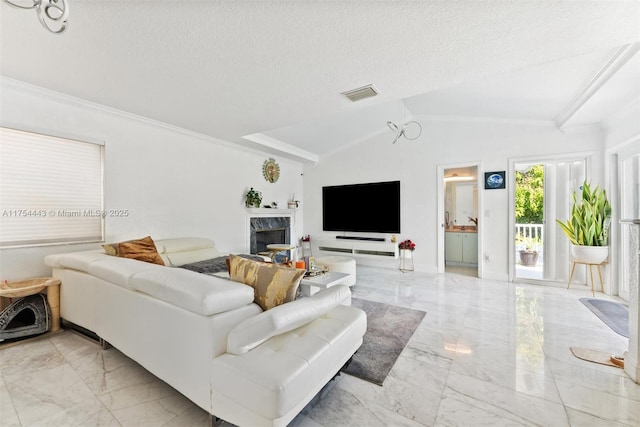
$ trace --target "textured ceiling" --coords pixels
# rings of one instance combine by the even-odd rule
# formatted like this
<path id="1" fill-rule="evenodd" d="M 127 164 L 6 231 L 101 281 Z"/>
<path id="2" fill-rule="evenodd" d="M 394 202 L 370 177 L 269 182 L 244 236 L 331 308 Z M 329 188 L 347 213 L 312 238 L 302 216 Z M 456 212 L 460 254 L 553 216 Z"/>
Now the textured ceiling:
<path id="1" fill-rule="evenodd" d="M 576 2 L 538 1 L 313 1 L 106 1 L 70 0 L 69 29 L 57 37 L 42 29 L 33 11 L 21 11 L 0 3 L 0 73 L 5 76 L 236 143 L 257 146 L 242 136 L 257 134 L 282 153 L 299 151 L 301 157 L 326 154 L 382 131 L 387 120 L 396 120 L 407 115 L 483 115 L 507 118 L 551 119 L 598 67 L 612 48 L 640 40 L 640 3 L 636 1 Z M 340 93 L 372 82 L 382 95 L 356 103 L 348 102 Z M 487 95 L 494 97 L 493 109 L 471 107 Z"/>

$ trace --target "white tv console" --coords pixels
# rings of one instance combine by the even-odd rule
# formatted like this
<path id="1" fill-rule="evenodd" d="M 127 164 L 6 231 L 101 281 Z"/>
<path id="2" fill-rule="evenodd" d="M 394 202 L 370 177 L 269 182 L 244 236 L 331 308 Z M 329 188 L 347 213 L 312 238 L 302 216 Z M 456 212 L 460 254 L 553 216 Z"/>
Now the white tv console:
<path id="1" fill-rule="evenodd" d="M 327 238 L 329 239 L 319 239 L 318 247 L 319 251 L 366 256 L 381 256 L 396 259 L 398 256 L 398 243 L 375 241 Z"/>

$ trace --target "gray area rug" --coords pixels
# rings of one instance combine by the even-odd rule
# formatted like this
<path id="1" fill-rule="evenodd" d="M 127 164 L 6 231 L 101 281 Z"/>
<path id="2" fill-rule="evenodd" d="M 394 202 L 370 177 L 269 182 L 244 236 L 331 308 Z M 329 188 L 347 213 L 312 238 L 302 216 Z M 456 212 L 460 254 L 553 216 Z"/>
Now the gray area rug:
<path id="1" fill-rule="evenodd" d="M 342 372 L 355 376 L 381 386 L 400 354 L 426 314 L 424 311 L 404 308 L 376 302 L 352 298 L 352 306 L 357 307 L 365 311 L 367 315 L 367 331 L 364 336 L 362 345 L 353 357 L 352 361 Z"/>
<path id="2" fill-rule="evenodd" d="M 591 298 L 581 298 L 580 301 L 596 315 L 601 320 L 615 332 L 624 337 L 629 338 L 629 322 L 628 317 L 629 315 L 628 306 L 620 303 L 610 301 Z"/>

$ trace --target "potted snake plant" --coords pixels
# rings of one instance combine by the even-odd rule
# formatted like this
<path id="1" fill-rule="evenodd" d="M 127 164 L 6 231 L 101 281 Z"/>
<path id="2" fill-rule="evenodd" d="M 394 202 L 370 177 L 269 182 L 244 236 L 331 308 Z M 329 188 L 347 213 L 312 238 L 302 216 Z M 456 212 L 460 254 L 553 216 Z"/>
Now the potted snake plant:
<path id="1" fill-rule="evenodd" d="M 590 264 L 600 264 L 608 258 L 608 235 L 611 218 L 611 207 L 607 198 L 605 190 L 598 187 L 593 188 L 585 181 L 582 186 L 581 200 L 577 201 L 577 193 L 573 192 L 573 205 L 571 211 L 571 218 L 565 221 L 556 220 L 559 225 L 572 244 L 571 251 L 572 261 Z"/>

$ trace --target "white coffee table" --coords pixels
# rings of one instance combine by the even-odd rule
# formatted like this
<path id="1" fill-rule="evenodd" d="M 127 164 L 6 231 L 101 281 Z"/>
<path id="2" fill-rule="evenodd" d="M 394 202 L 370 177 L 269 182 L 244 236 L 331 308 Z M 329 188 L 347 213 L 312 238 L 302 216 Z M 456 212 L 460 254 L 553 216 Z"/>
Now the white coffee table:
<path id="1" fill-rule="evenodd" d="M 311 296 L 321 289 L 325 289 L 343 283 L 351 275 L 349 274 L 337 272 L 328 272 L 318 276 L 303 278 L 300 283 L 301 291 L 302 296 Z"/>

